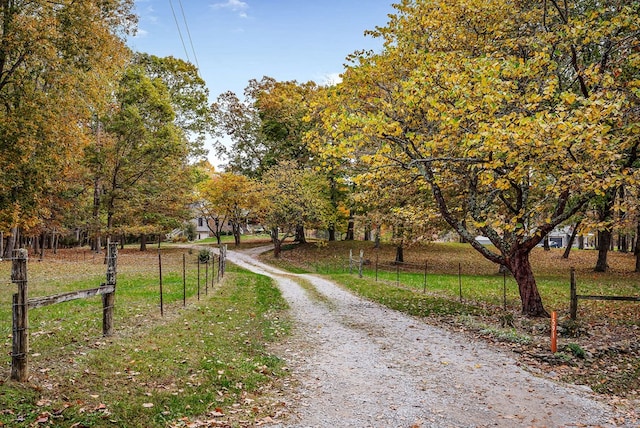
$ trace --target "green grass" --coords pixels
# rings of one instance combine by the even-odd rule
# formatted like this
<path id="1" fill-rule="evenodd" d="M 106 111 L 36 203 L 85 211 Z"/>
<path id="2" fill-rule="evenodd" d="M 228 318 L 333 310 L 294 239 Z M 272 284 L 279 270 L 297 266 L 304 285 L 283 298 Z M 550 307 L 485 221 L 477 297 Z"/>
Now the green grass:
<path id="1" fill-rule="evenodd" d="M 392 263 L 395 255 L 395 246 L 384 243 L 380 249 L 373 249 L 373 243 L 364 241 L 337 241 L 324 246 L 310 244 L 298 246 L 282 253 L 281 259 L 275 260 L 269 253 L 263 256 L 264 260 L 295 273 L 310 272 L 326 275 L 341 282 L 344 274 L 358 276 L 357 259 L 349 269 L 349 251 L 356 260 L 360 250 L 364 250 L 364 256 L 368 263 L 364 265 L 363 276 L 368 279 L 377 278 L 377 282 L 413 290 L 417 296 L 424 291 L 431 297 L 452 300 L 466 304 L 503 309 L 506 300 L 507 310 L 517 312 L 521 306 L 517 284 L 510 275 L 498 274 L 497 266 L 484 258 L 466 244 L 452 243 L 432 243 L 405 248 L 405 265 L 398 270 Z M 557 311 L 560 317 L 568 317 L 570 291 L 569 287 L 571 266 L 577 270 L 578 294 L 616 295 L 637 296 L 640 292 L 640 274 L 633 272 L 634 262 L 633 255 L 614 252 L 608 254 L 612 270 L 602 275 L 592 272 L 597 252 L 592 250 L 573 250 L 568 261 L 561 258 L 563 250 L 555 249 L 548 252 L 536 247 L 530 256 L 539 292 L 548 311 Z M 580 300 L 579 305 L 579 316 L 586 321 L 596 320 L 604 316 L 617 322 L 640 325 L 637 315 L 637 303 Z M 425 262 L 427 266 L 426 288 L 425 283 Z"/>
<path id="2" fill-rule="evenodd" d="M 226 415 L 247 407 L 247 396 L 258 401 L 259 391 L 283 373 L 283 362 L 266 351 L 266 344 L 288 334 L 290 326 L 285 313 L 287 305 L 270 279 L 228 265 L 226 279 L 205 294 L 203 270 L 200 300 L 197 299 L 197 276 L 195 265 L 187 266 L 188 300 L 186 308 L 182 307 L 182 265 L 180 252 L 168 251 L 163 266 L 165 316 L 159 316 L 159 291 L 156 268 L 143 263 L 144 256 L 128 265 L 119 266 L 115 318 L 115 336 L 106 338 L 101 337 L 101 303 L 99 298 L 84 299 L 36 309 L 30 311 L 30 381 L 24 384 L 8 381 L 10 364 L 9 352 L 3 352 L 0 388 L 0 410 L 0 426 L 29 427 L 44 419 L 53 426 L 126 427 L 167 426 L 168 422 L 184 418 L 194 419 L 217 411 Z M 45 268 L 44 264 L 29 266 L 34 275 L 34 288 L 48 295 L 54 288 L 94 288 L 97 276 L 63 286 L 39 282 L 40 269 Z M 260 406 L 254 404 L 242 415 L 249 419 L 260 416 Z M 10 317 L 10 305 L 2 304 L 0 310 L 3 328 Z M 3 301 L 14 287 L 8 284 L 0 293 Z M 11 350 L 10 336 L 4 343 L 4 350 Z M 0 273 L 6 274 L 7 263 L 2 263 Z"/>

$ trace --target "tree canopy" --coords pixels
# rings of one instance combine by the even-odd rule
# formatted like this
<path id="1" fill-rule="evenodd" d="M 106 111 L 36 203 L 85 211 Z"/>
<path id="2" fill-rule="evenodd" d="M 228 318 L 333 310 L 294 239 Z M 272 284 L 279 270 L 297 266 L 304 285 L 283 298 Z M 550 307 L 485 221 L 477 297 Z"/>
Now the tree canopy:
<path id="1" fill-rule="evenodd" d="M 638 4 L 623 2 L 608 5 L 550 1 L 545 3 L 461 0 L 457 2 L 406 0 L 399 3 L 387 26 L 370 33 L 385 40 L 382 53 L 355 53 L 339 87 L 333 92 L 323 116 L 326 130 L 333 137 L 323 151 L 366 161 L 370 168 L 397 168 L 406 174 L 420 176 L 429 185 L 436 207 L 446 222 L 487 258 L 511 269 L 519 285 L 524 314 L 546 315 L 528 259 L 529 252 L 557 225 L 567 220 L 594 197 L 621 182 L 631 180 L 638 142 L 637 120 L 629 122 L 628 113 L 637 109 L 638 83 Z M 486 235 L 495 246 L 495 251 L 474 240 L 476 231 Z"/>

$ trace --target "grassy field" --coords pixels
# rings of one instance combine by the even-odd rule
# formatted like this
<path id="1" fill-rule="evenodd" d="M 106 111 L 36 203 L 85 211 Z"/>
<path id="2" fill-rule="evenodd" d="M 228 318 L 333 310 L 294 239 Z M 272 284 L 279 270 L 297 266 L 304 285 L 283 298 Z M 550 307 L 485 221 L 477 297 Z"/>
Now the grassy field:
<path id="1" fill-rule="evenodd" d="M 207 421 L 234 426 L 253 426 L 283 409 L 276 392 L 287 375 L 283 362 L 268 352 L 269 344 L 288 334 L 287 306 L 270 280 L 230 266 L 223 283 L 212 283 L 212 267 L 200 266 L 200 293 L 198 293 L 197 251 L 163 244 L 162 254 L 164 317 L 159 312 L 158 250 L 142 253 L 130 248 L 119 253 L 114 337 L 101 337 L 101 302 L 99 297 L 34 309 L 30 313 L 30 381 L 22 385 L 9 380 L 11 353 L 11 296 L 17 288 L 10 281 L 10 261 L 0 262 L 0 334 L 4 351 L 0 356 L 0 427 L 58 426 L 63 427 L 150 427 L 206 426 Z M 262 259 L 294 272 L 315 272 L 329 277 L 357 293 L 387 306 L 486 340 L 516 352 L 525 363 L 570 382 L 590 385 L 596 392 L 634 398 L 640 393 L 640 358 L 636 335 L 640 326 L 640 305 L 635 303 L 582 301 L 579 310 L 579 323 L 560 340 L 560 353 L 549 353 L 548 321 L 519 317 L 520 304 L 515 283 L 464 244 L 432 244 L 405 249 L 406 266 L 399 273 L 391 263 L 395 249 L 387 244 L 375 251 L 370 242 L 287 245 L 281 259 L 275 260 L 268 251 Z M 580 294 L 639 295 L 638 274 L 633 273 L 633 255 L 611 253 L 611 272 L 594 274 L 595 251 L 573 251 L 569 260 L 561 259 L 561 251 L 536 249 L 531 258 L 546 309 L 559 311 L 561 322 L 567 324 L 570 267 L 576 267 Z M 103 258 L 86 250 L 64 250 L 57 255 L 29 261 L 29 292 L 32 297 L 94 287 L 105 280 Z M 349 251 L 357 258 L 362 248 L 367 263 L 361 279 L 355 266 L 349 267 Z M 266 238 L 246 240 L 242 247 L 270 244 Z M 183 257 L 185 261 L 187 304 L 183 306 Z M 505 315 L 512 316 L 513 326 L 503 325 Z M 503 309 L 506 285 L 507 311 Z"/>
<path id="2" fill-rule="evenodd" d="M 162 249 L 164 317 L 159 315 L 158 252 L 141 253 L 133 250 L 121 251 L 119 255 L 115 318 L 115 335 L 106 339 L 101 336 L 101 302 L 99 297 L 74 301 L 30 310 L 30 380 L 23 385 L 9 380 L 11 344 L 11 295 L 17 287 L 9 282 L 11 262 L 0 262 L 0 327 L 3 339 L 0 391 L 0 426 L 22 427 L 39 426 L 81 427 L 124 426 L 128 427 L 177 426 L 199 418 L 221 420 L 254 421 L 273 413 L 274 403 L 262 403 L 270 394 L 262 394 L 282 373 L 283 363 L 266 350 L 266 344 L 287 333 L 286 304 L 269 279 L 229 266 L 223 282 L 212 286 L 210 267 L 200 266 L 200 296 L 198 300 L 197 252 L 178 249 Z M 32 297 L 94 287 L 104 281 L 105 266 L 100 257 L 86 251 L 63 251 L 57 257 L 29 261 L 29 292 Z M 185 261 L 187 304 L 183 307 L 183 254 Z"/>
<path id="3" fill-rule="evenodd" d="M 286 246 L 280 260 L 275 260 L 267 252 L 264 259 L 294 272 L 314 272 L 338 278 L 358 274 L 359 251 L 363 250 L 365 262 L 363 274 L 366 279 L 377 279 L 380 284 L 398 285 L 419 292 L 426 291 L 428 295 L 441 297 L 453 302 L 459 302 L 462 293 L 462 302 L 481 307 L 503 308 L 506 287 L 507 310 L 517 312 L 520 308 L 520 301 L 516 282 L 508 275 L 499 274 L 496 265 L 488 261 L 466 244 L 450 243 L 433 243 L 405 248 L 405 264 L 400 267 L 394 264 L 395 247 L 386 244 L 375 250 L 371 242 L 355 241 L 341 241 L 323 245 Z M 609 262 L 611 269 L 605 274 L 593 272 L 597 253 L 593 250 L 573 250 L 568 260 L 562 258 L 562 249 L 545 250 L 536 247 L 532 254 L 531 259 L 538 286 L 547 311 L 558 311 L 560 316 L 568 316 L 570 287 L 570 269 L 575 268 L 579 294 L 608 294 L 634 296 L 640 295 L 640 274 L 633 272 L 635 260 L 632 254 L 610 253 Z M 640 306 L 636 303 L 593 301 L 579 301 L 579 317 L 586 321 L 595 320 L 605 317 L 611 320 L 640 324 Z M 354 261 L 353 266 L 349 269 L 349 255 L 351 251 Z M 427 273 L 425 287 L 425 269 Z"/>
<path id="4" fill-rule="evenodd" d="M 322 274 L 365 297 L 395 309 L 423 318 L 434 324 L 446 326 L 516 352 L 525 364 L 569 382 L 588 385 L 597 393 L 633 398 L 640 396 L 640 348 L 637 344 L 637 336 L 640 329 L 640 303 L 607 301 L 579 301 L 578 322 L 569 321 L 570 268 L 575 267 L 579 294 L 640 296 L 640 274 L 633 272 L 635 260 L 632 254 L 611 253 L 609 258 L 610 272 L 593 273 L 597 253 L 593 250 L 573 250 L 568 260 L 562 259 L 562 250 L 535 248 L 531 258 L 538 285 L 545 307 L 558 313 L 560 335 L 557 354 L 550 353 L 550 324 L 548 319 L 531 319 L 520 315 L 521 307 L 517 287 L 512 278 L 498 273 L 497 267 L 483 258 L 467 245 L 454 243 L 435 243 L 414 246 L 405 250 L 405 264 L 399 274 L 394 264 L 395 248 L 388 244 L 375 251 L 371 242 L 344 241 L 325 244 L 312 243 L 300 246 L 287 246 L 280 259 L 273 259 L 271 252 L 263 254 L 263 260 L 293 272 L 309 272 Z M 349 268 L 349 252 L 357 259 L 361 249 L 364 253 L 365 264 L 362 279 L 358 275 L 357 265 Z M 425 288 L 425 265 L 427 271 Z"/>

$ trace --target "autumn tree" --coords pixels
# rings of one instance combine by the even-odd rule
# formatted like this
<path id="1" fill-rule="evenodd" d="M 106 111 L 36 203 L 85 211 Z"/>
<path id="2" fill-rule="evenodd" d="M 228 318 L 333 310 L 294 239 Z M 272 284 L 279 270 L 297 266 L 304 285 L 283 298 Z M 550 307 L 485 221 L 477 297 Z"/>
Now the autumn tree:
<path id="1" fill-rule="evenodd" d="M 357 175 L 353 192 L 351 193 L 352 205 L 360 210 L 377 225 L 377 235 L 382 226 L 392 227 L 392 242 L 396 247 L 396 262 L 400 263 L 404 262 L 404 250 L 406 246 L 419 242 L 431 241 L 434 235 L 448 229 L 446 224 L 442 220 L 431 196 L 427 191 L 427 185 L 422 178 L 400 173 L 394 170 L 372 168 L 364 171 Z"/>
<path id="2" fill-rule="evenodd" d="M 372 168 L 397 168 L 426 180 L 442 219 L 486 258 L 510 269 L 518 285 L 524 314 L 531 316 L 547 316 L 529 260 L 530 251 L 556 226 L 568 220 L 593 198 L 632 176 L 633 156 L 638 144 L 637 123 L 627 123 L 624 115 L 636 102 L 628 88 L 631 81 L 637 89 L 637 74 L 621 82 L 618 67 L 637 71 L 638 59 L 632 52 L 637 39 L 637 5 L 604 6 L 579 2 L 512 3 L 501 0 L 484 1 L 460 0 L 455 2 L 406 0 L 399 3 L 387 26 L 370 33 L 385 40 L 382 53 L 356 53 L 324 115 L 326 129 L 334 135 L 328 151 L 341 151 L 354 158 L 364 155 Z M 490 239 L 494 247 L 483 246 L 473 238 L 475 229 Z"/>
<path id="3" fill-rule="evenodd" d="M 91 166 L 102 173 L 100 202 L 105 212 L 107 233 L 114 233 L 122 224 L 118 219 L 129 218 L 122 213 L 139 212 L 142 205 L 147 216 L 151 216 L 150 207 L 162 199 L 159 194 L 170 197 L 174 194 L 181 194 L 181 189 L 191 186 L 182 170 L 188 168 L 189 146 L 183 133 L 174 123 L 174 113 L 166 86 L 158 79 L 151 79 L 140 66 L 131 65 L 124 74 L 115 95 L 115 102 L 110 113 L 101 118 L 103 130 L 100 142 L 87 149 L 87 158 Z M 175 207 L 181 209 L 178 201 Z M 182 206 L 190 201 L 184 200 Z M 169 205 L 163 207 L 168 210 Z"/>
<path id="4" fill-rule="evenodd" d="M 201 216 L 206 219 L 209 227 L 220 245 L 222 228 L 225 224 L 230 223 L 236 246 L 240 244 L 242 228 L 246 227 L 248 218 L 252 216 L 259 209 L 260 197 L 255 181 L 245 176 L 232 173 L 216 173 L 199 185 L 198 200 L 196 208 Z"/>
<path id="5" fill-rule="evenodd" d="M 54 2 L 39 0 L 13 0 L 0 2 L 0 97 L 2 106 L 0 113 L 0 231 L 11 231 L 12 239 L 6 249 L 10 253 L 20 228 L 25 231 L 42 225 L 51 215 L 51 202 L 71 204 L 74 192 L 66 192 L 65 188 L 77 167 L 82 149 L 90 139 L 90 126 L 93 115 L 99 111 L 111 88 L 110 84 L 126 60 L 127 52 L 122 36 L 134 26 L 136 20 L 131 14 L 132 0 Z M 65 193 L 72 198 L 65 201 L 63 197 Z"/>
<path id="6" fill-rule="evenodd" d="M 253 178 L 260 177 L 263 171 L 262 160 L 268 150 L 265 138 L 261 131 L 261 120 L 252 99 L 240 100 L 236 94 L 230 91 L 219 95 L 216 101 L 212 106 L 213 113 L 217 126 L 219 138 L 225 135 L 231 139 L 231 146 L 227 147 L 218 139 L 217 144 L 218 153 L 227 159 L 226 170 Z"/>
<path id="7" fill-rule="evenodd" d="M 282 243 L 289 237 L 294 237 L 299 226 L 312 227 L 325 227 L 327 217 L 331 215 L 331 207 L 328 201 L 328 188 L 326 180 L 320 175 L 309 169 L 301 168 L 293 162 L 282 162 L 265 173 L 261 182 L 262 188 L 263 203 L 262 222 L 270 231 L 273 244 L 275 258 L 280 256 Z"/>

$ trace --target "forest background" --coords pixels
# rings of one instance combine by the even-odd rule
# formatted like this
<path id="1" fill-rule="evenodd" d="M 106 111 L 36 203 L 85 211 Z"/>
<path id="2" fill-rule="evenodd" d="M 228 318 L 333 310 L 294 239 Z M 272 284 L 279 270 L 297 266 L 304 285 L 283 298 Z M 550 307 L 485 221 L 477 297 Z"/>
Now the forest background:
<path id="1" fill-rule="evenodd" d="M 331 85 L 261 78 L 249 81 L 242 98 L 228 91 L 210 105 L 206 86 L 193 63 L 129 51 L 123 39 L 137 28 L 131 0 L 60 2 L 14 0 L 3 2 L 0 53 L 0 229 L 3 255 L 9 259 L 16 247 L 29 245 L 37 252 L 60 245 L 89 245 L 97 252 L 108 240 L 137 241 L 144 250 L 148 236 L 161 237 L 186 225 L 196 212 L 219 238 L 228 224 L 237 240 L 248 223 L 259 224 L 270 232 L 277 256 L 285 239 L 305 240 L 305 229 L 325 230 L 325 240 L 354 239 L 356 219 L 369 240 L 381 238 L 385 226 L 398 249 L 397 260 L 402 261 L 402 247 L 418 241 L 438 239 L 451 230 L 486 258 L 512 273 L 518 285 L 524 315 L 547 316 L 528 256 L 557 226 L 570 225 L 576 236 L 597 235 L 597 271 L 607 270 L 607 254 L 615 245 L 640 257 L 640 217 L 637 213 L 640 73 L 639 3 L 621 0 L 602 3 L 545 1 L 541 4 L 464 0 L 453 2 L 405 0 L 396 4 L 386 26 L 372 29 L 369 34 L 384 41 L 381 52 L 353 52 L 339 83 Z M 226 134 L 232 143 L 216 147 L 227 163 L 222 173 L 204 162 L 203 140 Z M 486 236 L 492 245 L 482 245 L 475 236 Z"/>

